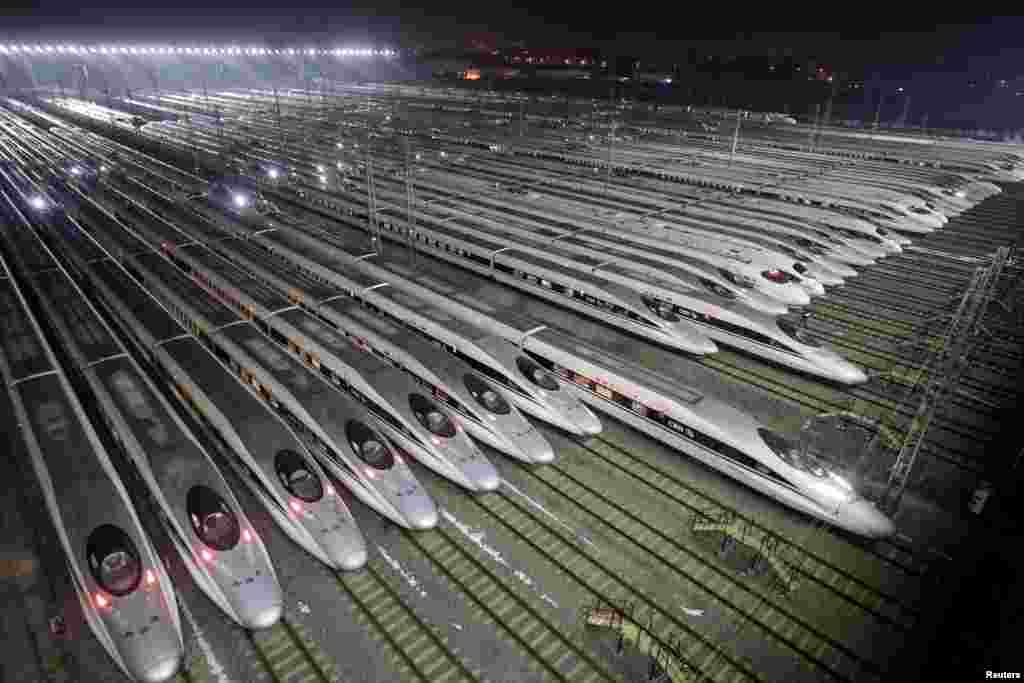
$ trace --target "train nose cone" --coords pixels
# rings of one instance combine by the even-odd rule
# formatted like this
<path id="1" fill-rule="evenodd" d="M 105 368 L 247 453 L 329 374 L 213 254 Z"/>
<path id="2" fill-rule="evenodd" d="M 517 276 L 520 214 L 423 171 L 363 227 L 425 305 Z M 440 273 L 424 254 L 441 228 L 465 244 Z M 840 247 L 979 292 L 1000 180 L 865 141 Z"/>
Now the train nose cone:
<path id="1" fill-rule="evenodd" d="M 872 502 L 862 499 L 844 506 L 840 511 L 840 518 L 843 525 L 856 533 L 872 539 L 883 539 L 891 537 L 896 533 L 895 525 L 892 520 L 879 510 Z"/>
<path id="2" fill-rule="evenodd" d="M 472 484 L 475 491 L 488 492 L 496 490 L 500 484 L 500 476 L 494 465 L 489 461 L 481 456 L 480 458 L 466 463 L 462 468 L 464 475 Z"/>
<path id="3" fill-rule="evenodd" d="M 239 621 L 244 627 L 254 631 L 269 628 L 278 622 L 283 612 L 283 597 L 281 588 L 275 577 L 264 570 L 260 576 L 251 576 L 240 580 L 244 582 L 236 609 Z"/>
<path id="4" fill-rule="evenodd" d="M 834 363 L 834 375 L 836 380 L 844 384 L 862 384 L 868 382 L 868 377 L 864 369 L 838 357 Z"/>
<path id="5" fill-rule="evenodd" d="M 178 672 L 181 666 L 183 658 L 180 654 L 162 660 L 138 672 L 136 676 L 137 680 L 141 683 L 163 683 L 172 679 Z"/>
<path id="6" fill-rule="evenodd" d="M 825 295 L 825 289 L 823 283 L 818 278 L 817 274 L 811 277 L 805 276 L 803 277 L 800 284 L 810 295 L 817 296 Z"/>
<path id="7" fill-rule="evenodd" d="M 588 408 L 580 402 L 577 409 L 572 412 L 572 419 L 578 433 L 584 436 L 594 436 L 598 434 L 603 430 L 603 426 L 598 417 Z"/>
<path id="8" fill-rule="evenodd" d="M 436 505 L 432 499 L 425 494 L 410 497 L 404 501 L 401 507 L 402 514 L 409 528 L 417 530 L 425 530 L 434 528 L 438 522 L 438 511 Z"/>
<path id="9" fill-rule="evenodd" d="M 702 355 L 716 352 L 718 350 L 716 344 L 694 326 L 690 323 L 680 322 L 671 325 L 671 333 L 675 346 L 686 352 Z"/>
<path id="10" fill-rule="evenodd" d="M 339 549 L 331 554 L 337 568 L 342 571 L 355 571 L 360 569 L 365 566 L 368 560 L 368 553 L 365 546 L 354 548 L 347 546 L 343 549 Z"/>
<path id="11" fill-rule="evenodd" d="M 334 533 L 324 536 L 322 543 L 323 549 L 333 566 L 342 571 L 354 571 L 363 567 L 368 559 L 368 553 L 362 535 L 357 533 Z"/>
<path id="12" fill-rule="evenodd" d="M 810 296 L 804 288 L 794 282 L 787 285 L 776 285 L 772 286 L 762 285 L 764 293 L 784 303 L 789 306 L 802 306 L 810 303 Z"/>

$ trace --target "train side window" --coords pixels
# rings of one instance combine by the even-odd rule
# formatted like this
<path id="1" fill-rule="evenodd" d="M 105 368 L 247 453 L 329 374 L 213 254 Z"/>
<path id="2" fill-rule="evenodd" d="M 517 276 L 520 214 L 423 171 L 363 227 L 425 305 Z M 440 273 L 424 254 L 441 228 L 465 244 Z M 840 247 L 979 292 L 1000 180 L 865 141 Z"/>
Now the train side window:
<path id="1" fill-rule="evenodd" d="M 90 534 L 86 543 L 86 554 L 89 567 L 94 579 L 106 592 L 118 597 L 128 595 L 138 587 L 142 574 L 142 567 L 137 548 L 126 532 L 114 525 L 106 524 L 96 527 Z"/>

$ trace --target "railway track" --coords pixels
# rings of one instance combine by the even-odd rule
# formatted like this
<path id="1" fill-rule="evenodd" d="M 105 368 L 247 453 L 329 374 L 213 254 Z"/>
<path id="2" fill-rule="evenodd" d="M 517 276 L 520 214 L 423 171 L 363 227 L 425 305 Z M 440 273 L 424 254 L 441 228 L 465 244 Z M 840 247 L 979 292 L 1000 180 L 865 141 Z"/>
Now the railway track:
<path id="1" fill-rule="evenodd" d="M 384 579 L 376 559 L 372 560 L 358 573 L 334 573 L 339 585 L 358 611 L 357 620 L 373 631 L 376 638 L 387 650 L 403 682 L 421 681 L 425 683 L 478 683 L 484 680 L 480 672 L 448 647 L 447 638 L 436 628 L 419 617 L 399 593 Z"/>
<path id="2" fill-rule="evenodd" d="M 333 664 L 317 643 L 310 638 L 304 627 L 286 614 L 271 628 L 261 631 L 246 631 L 246 638 L 253 648 L 256 656 L 264 670 L 262 680 L 268 680 L 274 683 L 333 683 L 337 680 Z"/>
<path id="3" fill-rule="evenodd" d="M 556 496 L 560 495 L 574 507 L 578 516 L 586 519 L 588 528 L 599 529 L 628 555 L 639 554 L 654 564 L 661 575 L 678 583 L 711 607 L 748 628 L 748 636 L 754 635 L 774 645 L 776 656 L 799 659 L 802 666 L 814 671 L 814 680 L 856 681 L 881 680 L 884 666 L 854 651 L 841 640 L 842 621 L 824 628 L 826 609 L 835 609 L 837 601 L 833 599 L 819 606 L 813 622 L 771 591 L 749 586 L 720 564 L 710 559 L 693 544 L 672 536 L 647 519 L 644 510 L 611 499 L 600 490 L 608 485 L 592 468 L 553 465 L 546 468 L 521 470 Z M 564 528 L 553 523 L 516 497 L 507 494 L 499 501 L 476 502 L 486 507 L 511 531 L 539 547 L 555 547 L 557 537 L 580 558 L 586 558 L 594 574 L 588 578 L 590 585 L 603 585 L 614 575 L 592 549 L 575 544 Z M 660 604 L 653 587 L 634 588 L 617 599 L 643 602 L 664 623 L 685 623 L 672 611 Z M 719 646 L 733 657 L 740 659 L 742 647 L 734 641 Z M 901 627 L 891 628 L 897 621 L 890 619 L 887 626 L 894 636 L 907 629 Z"/>
<path id="4" fill-rule="evenodd" d="M 874 552 L 870 547 L 856 546 L 835 536 L 825 526 L 811 526 L 798 535 L 781 529 L 782 525 L 766 525 L 753 518 L 739 513 L 671 472 L 655 465 L 605 437 L 600 436 L 580 446 L 616 476 L 632 479 L 651 493 L 700 517 L 716 517 L 725 513 L 745 523 L 755 537 L 775 537 L 783 543 L 778 552 L 787 552 L 797 559 L 786 563 L 804 580 L 818 585 L 869 614 L 902 630 L 910 629 L 921 615 L 915 600 L 907 600 L 906 595 L 911 595 L 928 566 L 912 558 L 902 559 Z M 894 580 L 893 571 L 902 576 L 904 580 Z"/>
<path id="5" fill-rule="evenodd" d="M 447 523 L 442 522 L 433 531 L 403 532 L 406 539 L 433 565 L 440 576 L 454 591 L 462 594 L 473 604 L 475 617 L 485 624 L 493 624 L 504 633 L 507 640 L 542 669 L 545 679 L 562 683 L 617 683 L 620 679 L 611 673 L 567 634 L 563 626 L 543 614 L 546 608 L 543 603 L 491 569 L 474 553 L 466 542 L 451 531 Z"/>

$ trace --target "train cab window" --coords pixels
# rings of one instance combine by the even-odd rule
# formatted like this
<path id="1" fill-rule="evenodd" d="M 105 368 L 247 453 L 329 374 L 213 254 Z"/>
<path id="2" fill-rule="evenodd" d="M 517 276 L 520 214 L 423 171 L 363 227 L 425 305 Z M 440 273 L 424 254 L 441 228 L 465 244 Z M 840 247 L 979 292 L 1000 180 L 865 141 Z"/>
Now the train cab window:
<path id="1" fill-rule="evenodd" d="M 389 470 L 394 464 L 394 457 L 387 446 L 379 435 L 363 423 L 355 420 L 350 420 L 346 426 L 346 435 L 354 452 L 363 462 L 377 470 Z"/>
<path id="2" fill-rule="evenodd" d="M 240 540 L 240 530 L 237 518 L 226 502 L 218 493 L 203 485 L 195 485 L 189 491 L 186 497 L 186 506 L 193 529 L 203 543 L 215 550 L 226 551 L 234 547 Z"/>
<path id="3" fill-rule="evenodd" d="M 797 277 L 787 272 L 780 269 L 770 269 L 761 272 L 762 277 L 772 282 L 779 284 L 786 284 L 798 280 Z"/>
<path id="4" fill-rule="evenodd" d="M 467 373 L 464 377 L 464 382 L 467 389 L 473 397 L 484 409 L 493 414 L 502 415 L 506 415 L 510 413 L 510 406 L 503 396 L 481 379 L 472 373 Z"/>
<path id="5" fill-rule="evenodd" d="M 804 274 L 807 270 L 806 266 L 802 263 L 796 261 L 793 265 L 793 270 L 799 274 Z"/>
<path id="6" fill-rule="evenodd" d="M 699 280 L 701 285 L 714 294 L 727 299 L 736 299 L 737 297 L 736 293 L 726 287 L 706 278 L 700 278 Z"/>
<path id="7" fill-rule="evenodd" d="M 720 267 L 717 272 L 724 278 L 735 285 L 746 288 L 752 288 L 756 285 L 753 280 L 747 276 Z"/>
<path id="8" fill-rule="evenodd" d="M 142 574 L 142 567 L 136 547 L 131 538 L 121 529 L 113 525 L 106 524 L 98 527 L 89 535 L 86 545 L 86 553 L 90 571 L 101 588 L 112 595 L 118 597 L 128 595 L 138 587 Z"/>
<path id="9" fill-rule="evenodd" d="M 816 458 L 801 453 L 798 444 L 775 432 L 763 427 L 759 427 L 758 432 L 765 444 L 781 459 L 790 466 L 823 478 L 827 476 L 825 470 Z"/>
<path id="10" fill-rule="evenodd" d="M 449 417 L 433 402 L 421 394 L 410 394 L 409 399 L 410 406 L 416 418 L 427 430 L 436 435 L 446 438 L 454 437 L 456 433 L 455 425 Z"/>
<path id="11" fill-rule="evenodd" d="M 521 373 L 534 384 L 548 391 L 555 391 L 560 388 L 556 380 L 538 364 L 532 360 L 524 356 L 518 356 L 516 359 L 517 366 Z"/>
<path id="12" fill-rule="evenodd" d="M 323 496 L 323 487 L 319 477 L 313 470 L 309 463 L 296 451 L 285 449 L 278 452 L 275 459 L 275 470 L 282 484 L 293 496 L 310 503 L 320 500 Z"/>
<path id="13" fill-rule="evenodd" d="M 805 329 L 798 327 L 790 321 L 783 319 L 776 319 L 777 325 L 782 332 L 791 338 L 807 346 L 814 347 L 820 347 L 821 343 L 811 337 Z"/>
<path id="14" fill-rule="evenodd" d="M 661 319 L 670 322 L 678 322 L 681 318 L 674 312 L 673 307 L 670 303 L 645 297 L 644 296 L 643 301 L 646 306 Z"/>

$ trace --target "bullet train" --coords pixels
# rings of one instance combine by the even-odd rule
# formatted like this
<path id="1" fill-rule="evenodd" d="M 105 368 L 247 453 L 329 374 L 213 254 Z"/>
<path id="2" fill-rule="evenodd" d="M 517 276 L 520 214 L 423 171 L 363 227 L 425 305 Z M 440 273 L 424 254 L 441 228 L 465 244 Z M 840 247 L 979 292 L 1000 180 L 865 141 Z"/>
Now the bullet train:
<path id="1" fill-rule="evenodd" d="M 653 312 L 670 320 L 686 319 L 715 342 L 748 352 L 764 359 L 843 384 L 857 384 L 866 382 L 868 378 L 864 370 L 812 338 L 799 326 L 785 319 L 767 315 L 738 304 L 727 306 L 701 298 L 698 293 L 678 296 L 676 303 L 651 298 L 644 302 Z M 356 257 L 340 248 L 342 229 L 337 229 L 330 234 L 309 232 L 319 238 L 320 250 L 338 257 L 348 273 L 357 268 L 372 277 L 379 278 L 420 298 L 427 296 L 442 307 L 459 303 L 447 301 L 450 296 L 431 293 L 414 282 L 400 277 L 404 255 L 394 256 L 389 252 Z M 534 276 L 538 281 L 544 278 L 539 274 Z M 378 266 L 384 270 L 373 271 Z"/>
<path id="2" fill-rule="evenodd" d="M 836 468 L 814 455 L 803 453 L 795 442 L 763 426 L 750 415 L 689 387 L 668 368 L 660 368 L 655 372 L 617 357 L 593 344 L 574 339 L 553 330 L 543 328 L 523 341 L 524 352 L 560 383 L 597 410 L 604 412 L 779 502 L 855 534 L 878 539 L 894 535 L 894 523 L 858 492 L 855 486 L 837 472 Z"/>
<path id="3" fill-rule="evenodd" d="M 407 452 L 427 467 L 465 488 L 476 491 L 492 491 L 500 485 L 500 477 L 493 465 L 436 399 L 428 397 L 422 387 L 406 374 L 383 360 L 356 348 L 308 313 L 296 308 L 283 296 L 278 297 L 285 309 L 267 307 L 261 297 L 249 295 L 259 290 L 259 283 L 234 265 L 198 245 L 178 249 L 164 244 L 164 253 L 212 295 L 255 322 L 252 326 L 225 326 L 210 335 L 220 344 L 232 344 L 244 348 L 265 364 L 284 373 L 290 361 L 307 375 L 310 369 L 318 371 L 367 405 L 374 405 L 383 430 Z M 306 363 L 306 367 L 273 346 L 272 339 Z M 296 383 L 302 388 L 306 384 L 293 374 Z"/>
<path id="4" fill-rule="evenodd" d="M 487 377 L 486 391 L 479 392 L 475 382 L 471 393 L 479 394 L 481 400 L 495 405 L 497 410 L 503 412 L 505 402 L 568 432 L 582 435 L 597 434 L 600 430 L 600 423 L 578 400 L 560 391 L 551 392 L 529 382 L 515 362 L 515 355 L 503 339 L 490 335 L 471 325 L 462 325 L 458 332 L 448 329 L 449 316 L 439 311 L 423 310 L 422 319 L 412 329 L 434 344 L 471 366 L 481 376 Z M 366 306 L 375 307 L 375 302 L 385 309 L 393 310 L 404 327 L 410 319 L 417 319 L 417 314 L 389 300 L 390 293 L 383 289 L 387 283 L 375 282 L 353 288 L 368 299 Z M 202 180 L 153 159 L 153 164 L 186 184 Z M 342 278 L 335 273 L 324 270 L 318 280 L 345 287 L 352 291 L 352 281 Z M 303 260 L 302 252 L 316 258 L 320 249 L 301 243 L 288 243 L 300 252 L 284 251 Z M 266 241 L 261 247 L 274 246 L 265 252 L 280 260 L 273 237 L 274 229 L 265 232 Z M 63 141 L 77 147 L 79 140 L 93 137 L 90 133 Z M 259 243 L 261 237 L 252 237 L 251 244 Z M 132 248 L 114 244 L 121 251 Z M 106 149 L 87 148 L 94 153 Z M 152 169 L 138 168 L 152 175 Z M 543 449 L 538 457 L 546 460 Z M 132 164 L 127 157 L 124 163 Z"/>
<path id="5" fill-rule="evenodd" d="M 551 446 L 519 410 L 486 385 L 469 365 L 418 336 L 413 336 L 367 312 L 359 304 L 346 296 L 338 297 L 339 289 L 329 288 L 301 275 L 298 269 L 286 265 L 263 250 L 240 239 L 225 239 L 211 245 L 215 251 L 263 282 L 287 293 L 292 302 L 345 336 L 349 342 L 370 352 L 405 370 L 431 392 L 432 396 L 448 408 L 470 435 L 502 452 L 527 462 L 550 462 L 554 456 Z"/>
<path id="6" fill-rule="evenodd" d="M 129 333 L 137 348 L 177 390 L 175 395 L 199 417 L 223 445 L 228 462 L 286 535 L 321 562 L 335 569 L 351 571 L 361 568 L 367 560 L 366 544 L 347 506 L 298 436 L 260 401 L 258 392 L 224 367 L 210 351 L 184 333 L 184 329 L 160 306 L 150 298 L 127 272 L 111 258 L 91 261 L 81 269 L 93 291 Z M 74 253 L 74 245 L 65 243 L 66 253 Z"/>
<path id="7" fill-rule="evenodd" d="M 71 579 L 86 623 L 119 668 L 132 680 L 141 683 L 160 683 L 171 680 L 180 669 L 185 653 L 176 591 L 101 443 L 14 280 L 2 256 L 3 277 L 0 281 L 0 320 L 5 334 L 0 335 L 0 370 L 34 472 L 65 557 Z"/>
<path id="8" fill-rule="evenodd" d="M 31 286 L 85 380 L 139 478 L 160 510 L 159 519 L 197 586 L 236 623 L 251 629 L 266 629 L 278 621 L 283 609 L 283 594 L 266 549 L 227 484 L 206 453 L 134 361 L 50 251 L 35 235 L 27 222 L 19 221 L 24 230 L 3 230 L 3 238 L 20 258 Z M 50 225 L 62 220 L 60 216 L 50 216 Z"/>
<path id="9" fill-rule="evenodd" d="M 603 276 L 566 267 L 549 258 L 500 244 L 486 238 L 473 236 L 465 231 L 447 227 L 433 230 L 417 226 L 417 234 L 436 236 L 437 240 L 421 241 L 418 246 L 435 256 L 489 276 L 497 280 L 588 316 L 600 318 L 605 323 L 678 350 L 701 355 L 715 352 L 714 344 L 688 324 L 672 317 L 663 315 L 632 287 L 626 287 Z M 381 206 L 378 220 L 382 228 L 387 226 L 390 238 L 404 244 L 404 211 L 397 207 L 385 208 Z M 334 212 L 356 207 L 326 194 L 299 191 L 299 200 Z M 520 277 L 509 273 L 516 269 L 530 276 Z M 357 219 L 349 225 L 361 225 Z M 506 272 L 502 264 L 510 264 Z"/>
<path id="10" fill-rule="evenodd" d="M 200 337 L 225 365 L 241 377 L 308 443 L 323 467 L 346 486 L 359 499 L 385 517 L 406 528 L 423 529 L 435 527 L 438 517 L 436 505 L 382 432 L 405 445 L 413 436 L 405 432 L 401 421 L 382 429 L 388 413 L 375 404 L 361 405 L 332 389 L 330 385 L 285 353 L 277 351 L 275 343 L 210 299 L 205 291 L 156 253 L 145 253 L 123 258 L 122 262 L 150 295 L 190 329 L 201 330 Z"/>
<path id="11" fill-rule="evenodd" d="M 575 397 L 548 383 L 545 387 L 533 380 L 531 364 L 520 361 L 522 355 L 509 339 L 522 334 L 512 325 L 488 318 L 484 327 L 471 320 L 461 320 L 450 315 L 443 308 L 410 296 L 389 284 L 384 269 L 375 269 L 367 273 L 351 267 L 355 260 L 340 251 L 325 252 L 321 239 L 278 229 L 268 229 L 247 237 L 251 243 L 315 280 L 339 287 L 364 309 L 418 335 L 469 365 L 476 373 L 485 378 L 490 389 L 497 389 L 498 397 L 519 407 L 522 411 L 571 434 L 584 437 L 600 434 L 601 424 L 597 417 Z"/>

